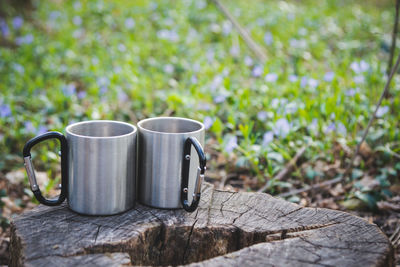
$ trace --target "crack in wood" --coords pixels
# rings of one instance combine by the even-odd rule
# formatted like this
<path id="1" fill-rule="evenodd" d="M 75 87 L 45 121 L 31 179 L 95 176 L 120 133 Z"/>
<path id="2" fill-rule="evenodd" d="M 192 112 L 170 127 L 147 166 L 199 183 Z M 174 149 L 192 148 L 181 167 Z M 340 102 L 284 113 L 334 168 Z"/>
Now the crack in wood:
<path id="1" fill-rule="evenodd" d="M 233 220 L 232 223 L 233 224 L 235 224 L 236 221 L 245 214 L 250 211 L 254 209 L 252 208 L 247 209 L 245 212 L 240 213 L 240 215 Z"/>
<path id="2" fill-rule="evenodd" d="M 221 204 L 220 209 L 220 213 L 221 211 L 222 216 L 226 216 L 223 214 L 223 208 L 226 202 L 228 202 L 235 194 L 235 192 L 229 192 L 230 194 Z"/>
<path id="3" fill-rule="evenodd" d="M 286 213 L 281 212 L 283 211 L 277 210 L 279 211 L 283 214 L 277 217 L 279 219 L 283 217 L 285 217 L 299 211 L 303 209 L 303 207 L 300 207 L 298 208 Z"/>
<path id="4" fill-rule="evenodd" d="M 185 261 L 187 254 L 188 249 L 190 244 L 190 240 L 195 226 L 198 220 L 195 220 L 195 221 L 191 227 L 189 234 L 184 251 L 182 259 L 182 263 L 180 264 L 185 264 Z"/>
<path id="5" fill-rule="evenodd" d="M 96 244 L 97 239 L 101 226 L 102 225 L 98 225 L 97 231 L 95 235 L 94 244 Z"/>
<path id="6" fill-rule="evenodd" d="M 117 261 L 128 254 L 132 265 L 169 265 L 186 264 L 194 262 L 199 266 L 212 265 L 227 266 L 225 265 L 250 266 L 256 264 L 286 266 L 296 265 L 343 266 L 354 260 L 365 266 L 393 266 L 393 255 L 390 244 L 377 227 L 349 214 L 325 209 L 316 209 L 304 208 L 261 194 L 241 193 L 213 190 L 208 187 L 199 208 L 193 215 L 179 210 L 158 210 L 139 205 L 126 213 L 112 217 L 88 217 L 71 213 L 66 206 L 54 209 L 40 207 L 15 219 L 12 228 L 11 248 L 13 257 L 11 266 L 34 265 L 39 266 L 52 261 L 70 263 L 78 261 L 94 264 L 102 259 L 111 260 L 105 256 L 117 253 L 125 254 L 111 259 Z M 65 228 L 73 234 L 65 238 Z M 51 249 L 61 242 L 62 246 Z M 86 257 L 72 258 L 87 255 Z"/>

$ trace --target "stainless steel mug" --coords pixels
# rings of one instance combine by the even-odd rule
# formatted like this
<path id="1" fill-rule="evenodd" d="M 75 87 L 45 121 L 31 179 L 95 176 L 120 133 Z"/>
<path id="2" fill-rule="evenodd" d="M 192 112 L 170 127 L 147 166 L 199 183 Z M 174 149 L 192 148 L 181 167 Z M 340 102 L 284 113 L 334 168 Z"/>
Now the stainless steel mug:
<path id="1" fill-rule="evenodd" d="M 203 179 L 206 166 L 206 160 L 202 145 L 204 145 L 205 128 L 203 124 L 197 121 L 189 119 L 174 117 L 160 117 L 142 120 L 138 124 L 139 135 L 138 150 L 138 166 L 139 198 L 140 202 L 146 205 L 159 208 L 183 208 L 190 213 L 197 208 L 200 198 L 201 184 Z M 191 153 L 193 148 L 198 153 Z"/>
<path id="2" fill-rule="evenodd" d="M 136 127 L 130 124 L 116 121 L 97 120 L 74 123 L 66 127 L 66 137 L 58 132 L 49 132 L 29 140 L 23 150 L 24 161 L 32 192 L 41 204 L 52 206 L 61 204 L 67 198 L 69 207 L 76 212 L 89 215 L 109 215 L 126 211 L 134 206 L 136 194 L 136 139 L 137 131 Z M 31 148 L 37 143 L 52 138 L 59 139 L 61 146 L 61 192 L 58 198 L 53 200 L 44 198 L 37 184 L 30 152 Z"/>

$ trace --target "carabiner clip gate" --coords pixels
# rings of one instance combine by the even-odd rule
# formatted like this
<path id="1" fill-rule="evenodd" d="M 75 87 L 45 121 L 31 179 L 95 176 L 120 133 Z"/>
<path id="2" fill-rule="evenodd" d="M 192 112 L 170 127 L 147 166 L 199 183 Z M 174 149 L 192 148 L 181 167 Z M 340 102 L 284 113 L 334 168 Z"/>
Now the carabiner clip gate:
<path id="1" fill-rule="evenodd" d="M 206 160 L 204 151 L 201 145 L 195 137 L 190 137 L 186 139 L 184 146 L 183 160 L 182 171 L 181 196 L 181 202 L 184 209 L 189 212 L 193 212 L 198 206 L 200 200 L 201 194 L 201 186 L 203 181 L 206 168 Z M 190 157 L 191 149 L 192 144 L 197 152 L 199 158 L 199 162 L 200 166 L 198 167 L 194 190 L 193 197 L 191 204 L 189 206 L 188 195 L 188 183 L 190 166 L 190 162 L 191 156 Z"/>

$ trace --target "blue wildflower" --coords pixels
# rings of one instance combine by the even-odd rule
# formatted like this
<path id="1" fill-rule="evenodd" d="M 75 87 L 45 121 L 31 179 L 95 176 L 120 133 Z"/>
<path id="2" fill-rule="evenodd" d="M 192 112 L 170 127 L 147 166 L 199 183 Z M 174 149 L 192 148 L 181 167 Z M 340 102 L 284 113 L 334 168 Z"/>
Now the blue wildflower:
<path id="1" fill-rule="evenodd" d="M 376 117 L 380 118 L 381 117 L 386 114 L 389 110 L 389 107 L 387 106 L 382 106 L 378 108 L 376 115 Z"/>
<path id="2" fill-rule="evenodd" d="M 338 133 L 342 135 L 342 136 L 346 136 L 347 132 L 347 130 L 345 126 L 342 122 L 338 122 L 337 124 L 336 122 L 337 132 Z"/>
<path id="3" fill-rule="evenodd" d="M 265 77 L 265 81 L 268 82 L 276 82 L 278 78 L 278 75 L 275 73 L 268 73 Z"/>
<path id="4" fill-rule="evenodd" d="M 334 72 L 331 71 L 327 72 L 324 76 L 324 81 L 329 82 L 331 82 L 333 79 L 335 75 Z"/>
<path id="5" fill-rule="evenodd" d="M 226 95 L 218 95 L 214 97 L 213 100 L 214 103 L 217 104 L 223 103 L 226 99 Z"/>
<path id="6" fill-rule="evenodd" d="M 93 65 L 97 65 L 99 63 L 99 59 L 97 57 L 93 57 L 91 60 L 91 62 Z"/>
<path id="7" fill-rule="evenodd" d="M 357 92 L 359 90 L 352 88 L 350 89 L 346 91 L 345 90 L 345 95 L 350 97 L 354 96 Z"/>
<path id="8" fill-rule="evenodd" d="M 31 34 L 27 34 L 27 35 L 21 37 L 17 37 L 15 40 L 16 44 L 18 45 L 27 44 L 31 44 L 33 42 L 34 38 L 35 37 Z"/>
<path id="9" fill-rule="evenodd" d="M 303 88 L 307 85 L 308 81 L 308 77 L 307 76 L 303 76 L 301 79 L 300 84 L 301 88 Z"/>
<path id="10" fill-rule="evenodd" d="M 51 11 L 49 15 L 49 19 L 53 21 L 57 19 L 59 16 L 60 18 L 61 13 L 58 11 Z"/>
<path id="11" fill-rule="evenodd" d="M 213 125 L 214 121 L 214 119 L 208 116 L 206 116 L 203 121 L 203 123 L 205 127 L 206 131 L 207 130 Z"/>
<path id="12" fill-rule="evenodd" d="M 232 23 L 229 21 L 224 21 L 222 25 L 222 31 L 223 35 L 227 36 L 228 35 L 229 35 L 232 29 Z"/>
<path id="13" fill-rule="evenodd" d="M 295 14 L 293 13 L 289 13 L 287 14 L 287 18 L 289 21 L 293 21 L 295 18 Z"/>
<path id="14" fill-rule="evenodd" d="M 262 27 L 266 25 L 266 20 L 263 18 L 257 18 L 257 20 L 256 21 L 258 26 Z"/>
<path id="15" fill-rule="evenodd" d="M 74 10 L 78 11 L 79 10 L 83 7 L 82 6 L 80 2 L 79 1 L 75 1 L 73 5 Z"/>
<path id="16" fill-rule="evenodd" d="M 324 129 L 325 134 L 335 131 L 336 131 L 336 126 L 334 122 L 330 124 L 325 128 L 325 131 Z"/>
<path id="17" fill-rule="evenodd" d="M 289 81 L 292 82 L 296 82 L 298 80 L 298 76 L 293 74 L 291 75 L 289 75 Z"/>
<path id="18" fill-rule="evenodd" d="M 247 66 L 252 66 L 253 62 L 252 58 L 248 56 L 247 55 L 244 59 L 244 64 Z"/>
<path id="19" fill-rule="evenodd" d="M 263 140 L 262 145 L 265 146 L 266 146 L 273 141 L 274 137 L 274 135 L 272 131 L 268 131 L 266 132 L 265 132 L 263 136 Z"/>
<path id="20" fill-rule="evenodd" d="M 207 2 L 203 0 L 198 0 L 200 1 L 195 1 L 195 4 L 196 8 L 200 9 L 200 10 L 204 9 L 207 5 Z"/>
<path id="21" fill-rule="evenodd" d="M 79 91 L 77 94 L 78 99 L 82 99 L 86 97 L 87 94 L 86 91 Z"/>
<path id="22" fill-rule="evenodd" d="M 289 134 L 291 126 L 286 118 L 282 118 L 277 120 L 273 129 L 273 133 L 277 136 L 284 138 Z"/>
<path id="23" fill-rule="evenodd" d="M 271 33 L 272 32 L 266 32 L 264 36 L 264 43 L 267 45 L 271 45 L 273 42 L 273 37 Z"/>
<path id="24" fill-rule="evenodd" d="M 263 69 L 260 65 L 256 65 L 256 67 L 255 65 L 252 71 L 252 76 L 255 77 L 260 77 L 263 73 Z"/>
<path id="25" fill-rule="evenodd" d="M 360 67 L 361 72 L 364 72 L 368 70 L 370 66 L 369 65 L 368 63 L 363 60 L 361 60 L 359 65 Z"/>
<path id="26" fill-rule="evenodd" d="M 198 79 L 196 75 L 192 75 L 190 79 L 191 84 L 197 84 L 198 80 Z"/>
<path id="27" fill-rule="evenodd" d="M 273 98 L 271 101 L 271 107 L 273 108 L 277 108 L 278 107 L 280 103 L 280 99 L 276 98 Z"/>
<path id="28" fill-rule="evenodd" d="M 164 72 L 169 74 L 173 73 L 175 69 L 174 66 L 170 65 L 172 64 L 168 64 L 164 66 Z"/>
<path id="29" fill-rule="evenodd" d="M 14 70 L 21 74 L 23 74 L 25 70 L 23 66 L 17 63 L 14 63 L 12 66 Z"/>
<path id="30" fill-rule="evenodd" d="M 207 111 L 211 110 L 211 105 L 207 103 L 201 102 L 199 104 L 198 102 L 197 109 L 198 110 L 202 110 Z"/>
<path id="31" fill-rule="evenodd" d="M 79 16 L 74 16 L 72 22 L 73 20 L 73 24 L 77 26 L 80 26 L 82 23 L 82 18 Z"/>
<path id="32" fill-rule="evenodd" d="M 287 114 L 291 114 L 295 113 L 298 109 L 298 104 L 295 102 L 291 102 L 287 104 L 284 108 L 284 112 L 285 116 Z"/>
<path id="33" fill-rule="evenodd" d="M 313 118 L 311 124 L 307 127 L 309 131 L 315 134 L 318 132 L 318 120 L 317 118 Z"/>
<path id="34" fill-rule="evenodd" d="M 239 46 L 235 45 L 233 45 L 230 49 L 230 54 L 234 57 L 235 57 L 239 56 L 240 52 Z"/>
<path id="35" fill-rule="evenodd" d="M 119 90 L 117 94 L 118 99 L 120 102 L 124 102 L 128 101 L 129 97 L 128 96 L 124 91 L 120 90 Z"/>
<path id="36" fill-rule="evenodd" d="M 265 111 L 261 111 L 257 113 L 257 118 L 261 121 L 263 121 L 267 119 L 268 115 L 269 114 Z"/>
<path id="37" fill-rule="evenodd" d="M 14 17 L 12 21 L 13 28 L 16 30 L 20 29 L 22 26 L 24 22 L 23 18 L 19 16 L 15 17 Z"/>
<path id="38" fill-rule="evenodd" d="M 290 47 L 295 48 L 303 49 L 306 48 L 307 44 L 305 40 L 303 39 L 298 40 L 298 39 L 293 38 L 289 40 L 289 43 Z"/>
<path id="39" fill-rule="evenodd" d="M 6 22 L 4 21 L 6 20 L 0 19 L 0 28 L 1 34 L 5 37 L 9 36 L 10 33 L 9 28 Z"/>
<path id="40" fill-rule="evenodd" d="M 313 88 L 313 89 L 317 87 L 319 83 L 319 81 L 312 78 L 311 77 L 308 81 L 308 85 L 312 88 Z"/>
<path id="41" fill-rule="evenodd" d="M 97 84 L 100 86 L 108 86 L 110 83 L 109 79 L 107 77 L 103 76 L 101 78 L 100 76 L 97 80 Z"/>
<path id="42" fill-rule="evenodd" d="M 118 50 L 121 52 L 125 52 L 126 50 L 126 46 L 124 44 L 120 43 L 119 45 L 118 43 Z"/>
<path id="43" fill-rule="evenodd" d="M 200 64 L 197 62 L 192 65 L 192 70 L 195 72 L 199 72 L 201 68 Z"/>
<path id="44" fill-rule="evenodd" d="M 36 131 L 35 127 L 33 126 L 32 122 L 28 121 L 26 122 L 24 122 L 24 127 L 26 131 L 26 132 L 31 133 L 35 133 Z"/>
<path id="45" fill-rule="evenodd" d="M 0 104 L 0 117 L 4 118 L 7 117 L 11 116 L 12 112 L 10 106 L 6 104 L 2 104 L 1 106 Z"/>
<path id="46" fill-rule="evenodd" d="M 208 49 L 206 53 L 206 56 L 208 63 L 212 63 L 214 60 L 215 53 L 213 49 Z"/>
<path id="47" fill-rule="evenodd" d="M 62 90 L 65 96 L 71 96 L 75 94 L 76 90 L 75 84 L 71 83 L 70 84 L 63 86 Z"/>
<path id="48" fill-rule="evenodd" d="M 157 32 L 157 37 L 160 39 L 168 40 L 172 42 L 177 42 L 179 40 L 179 36 L 174 30 L 162 29 Z"/>
<path id="49" fill-rule="evenodd" d="M 298 34 L 302 36 L 308 35 L 307 34 L 308 32 L 306 28 L 302 27 L 298 30 Z"/>
<path id="50" fill-rule="evenodd" d="M 125 27 L 129 30 L 134 28 L 135 26 L 135 21 L 134 19 L 130 17 L 131 18 L 128 18 L 126 19 L 124 25 L 125 23 Z"/>
<path id="51" fill-rule="evenodd" d="M 220 75 L 216 75 L 213 80 L 210 87 L 211 91 L 214 91 L 221 85 L 223 81 L 223 77 Z"/>
<path id="52" fill-rule="evenodd" d="M 359 74 L 368 70 L 369 68 L 369 64 L 367 63 L 363 60 L 362 59 L 359 63 L 357 62 L 352 62 L 350 66 L 350 67 L 355 73 Z"/>
<path id="53" fill-rule="evenodd" d="M 225 146 L 225 148 L 224 148 L 226 153 L 230 153 L 233 152 L 234 149 L 238 146 L 237 141 L 237 137 L 235 136 L 233 136 L 229 138 Z"/>
<path id="54" fill-rule="evenodd" d="M 361 84 L 365 82 L 365 80 L 364 76 L 360 75 L 354 77 L 354 82 L 357 84 Z"/>
<path id="55" fill-rule="evenodd" d="M 106 86 L 100 86 L 100 90 L 99 93 L 101 94 L 103 94 L 107 93 L 108 89 L 108 87 Z"/>
<path id="56" fill-rule="evenodd" d="M 46 126 L 40 125 L 36 131 L 36 134 L 39 135 L 46 133 L 48 130 L 48 128 Z"/>

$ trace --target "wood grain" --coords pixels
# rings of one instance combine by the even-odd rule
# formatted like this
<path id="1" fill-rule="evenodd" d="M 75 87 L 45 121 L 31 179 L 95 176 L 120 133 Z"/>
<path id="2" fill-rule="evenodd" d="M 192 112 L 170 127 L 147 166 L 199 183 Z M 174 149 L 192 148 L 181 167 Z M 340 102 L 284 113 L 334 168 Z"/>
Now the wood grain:
<path id="1" fill-rule="evenodd" d="M 199 208 L 193 213 L 187 213 L 182 210 L 166 210 L 154 209 L 137 204 L 136 208 L 119 215 L 100 217 L 83 216 L 70 211 L 66 205 L 55 207 L 40 206 L 15 218 L 12 223 L 11 250 L 11 266 L 94 266 L 151 265 L 231 266 L 394 266 L 393 250 L 389 241 L 376 225 L 370 224 L 362 219 L 343 212 L 325 209 L 303 208 L 299 206 L 263 193 L 239 193 L 216 190 L 209 183 L 203 187 L 202 199 Z"/>

